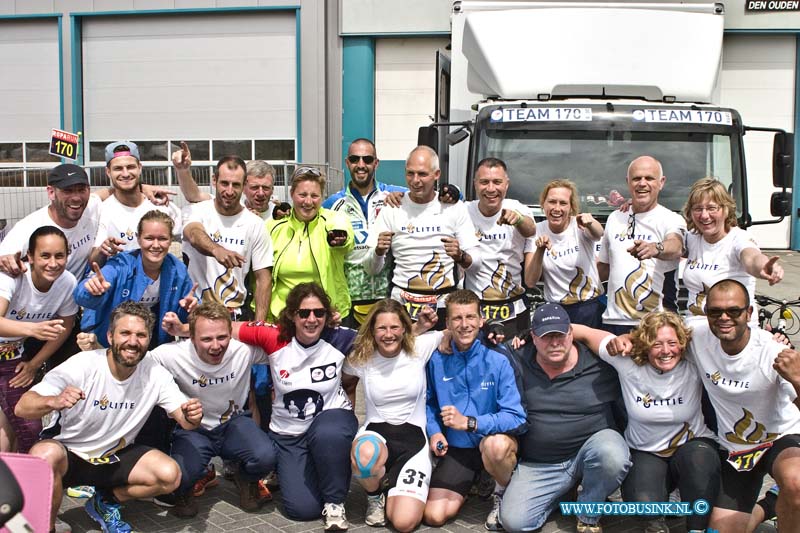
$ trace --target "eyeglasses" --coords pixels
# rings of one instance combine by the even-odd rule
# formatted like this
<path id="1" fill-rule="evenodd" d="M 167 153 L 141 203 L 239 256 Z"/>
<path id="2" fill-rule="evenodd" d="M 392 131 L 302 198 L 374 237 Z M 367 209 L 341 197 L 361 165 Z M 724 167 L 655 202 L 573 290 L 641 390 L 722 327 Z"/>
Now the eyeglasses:
<path id="1" fill-rule="evenodd" d="M 722 208 L 720 205 L 713 205 L 701 206 L 695 206 L 690 209 L 693 214 L 701 214 L 705 210 L 710 214 L 714 214 L 720 211 Z"/>
<path id="2" fill-rule="evenodd" d="M 376 157 L 371 155 L 349 155 L 347 159 L 351 164 L 355 164 L 359 162 L 359 160 L 363 160 L 365 164 L 370 165 L 375 161 Z"/>
<path id="3" fill-rule="evenodd" d="M 737 319 L 749 308 L 745 307 L 730 307 L 728 308 L 712 308 L 706 309 L 706 315 L 713 319 L 719 319 L 725 313 L 730 319 Z"/>
<path id="4" fill-rule="evenodd" d="M 628 223 L 626 235 L 628 239 L 633 239 L 635 235 L 635 215 L 632 211 L 628 218 Z"/>
<path id="5" fill-rule="evenodd" d="M 308 319 L 312 312 L 316 318 L 320 318 L 324 317 L 327 313 L 326 309 L 322 308 L 317 308 L 313 309 L 297 309 L 297 315 L 302 319 Z"/>
<path id="6" fill-rule="evenodd" d="M 306 166 L 300 166 L 295 169 L 292 175 L 292 179 L 299 176 L 310 175 L 318 177 L 322 176 L 322 172 L 318 169 L 314 167 Z"/>

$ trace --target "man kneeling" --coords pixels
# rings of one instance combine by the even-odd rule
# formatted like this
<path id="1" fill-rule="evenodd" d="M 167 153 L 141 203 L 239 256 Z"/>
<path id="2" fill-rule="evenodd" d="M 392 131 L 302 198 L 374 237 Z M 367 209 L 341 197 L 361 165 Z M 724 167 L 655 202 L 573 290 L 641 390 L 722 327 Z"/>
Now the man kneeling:
<path id="1" fill-rule="evenodd" d="M 517 440 L 511 435 L 524 432 L 526 422 L 513 368 L 505 355 L 482 344 L 478 337 L 483 323 L 478 297 L 469 290 L 456 290 L 446 297 L 447 328 L 452 336 L 452 355 L 435 351 L 428 364 L 427 432 L 430 437 L 430 447 L 439 460 L 432 474 L 429 495 L 424 514 L 424 521 L 431 526 L 439 526 L 457 515 L 476 476 L 484 467 L 495 480 L 496 486 L 494 499 L 495 505 L 486 521 L 486 529 L 501 530 L 498 517 L 500 499 L 516 464 Z"/>
<path id="2" fill-rule="evenodd" d="M 18 417 L 35 419 L 56 411 L 43 434 L 52 438 L 35 443 L 29 454 L 45 459 L 53 468 L 54 480 L 52 499 L 51 531 L 63 496 L 63 486 L 92 485 L 96 487 L 96 494 L 86 502 L 85 509 L 106 533 L 126 533 L 132 530 L 120 517 L 120 503 L 128 500 L 146 498 L 174 491 L 180 480 L 180 471 L 176 462 L 158 450 L 132 443 L 155 405 L 163 408 L 185 429 L 197 428 L 202 418 L 202 406 L 197 399 L 187 399 L 180 391 L 168 371 L 150 359 L 145 359 L 155 318 L 146 306 L 128 301 L 121 304 L 112 312 L 108 334 L 110 348 L 80 352 L 44 376 L 44 380 L 23 395 L 14 410 Z"/>

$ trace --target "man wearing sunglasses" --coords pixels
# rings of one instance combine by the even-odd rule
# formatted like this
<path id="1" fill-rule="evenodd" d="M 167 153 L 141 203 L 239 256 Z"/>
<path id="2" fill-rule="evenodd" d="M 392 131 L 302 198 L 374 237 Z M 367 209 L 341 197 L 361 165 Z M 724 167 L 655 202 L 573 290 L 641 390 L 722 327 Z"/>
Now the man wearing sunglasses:
<path id="1" fill-rule="evenodd" d="M 388 261 L 377 275 L 368 274 L 362 265 L 363 259 L 369 252 L 367 244 L 368 231 L 385 204 L 386 196 L 393 191 L 405 192 L 407 188 L 378 182 L 374 177 L 379 164 L 374 143 L 366 138 L 360 138 L 353 141 L 350 145 L 345 163 L 350 173 L 350 182 L 341 190 L 327 198 L 322 204 L 323 208 L 342 212 L 348 216 L 352 225 L 355 241 L 355 246 L 345 259 L 345 272 L 351 299 L 351 313 L 343 320 L 343 325 L 358 328 L 375 302 L 388 296 L 388 282 L 393 262 Z"/>
<path id="2" fill-rule="evenodd" d="M 753 310 L 746 287 L 736 280 L 728 279 L 716 283 L 708 291 L 705 310 L 708 323 L 694 326 L 689 351 L 717 415 L 718 433 L 722 459 L 722 489 L 712 513 L 710 527 L 728 533 L 752 531 L 763 518 L 752 514 L 765 474 L 770 474 L 779 486 L 776 507 L 781 532 L 800 530 L 800 471 L 800 353 L 773 340 L 772 333 L 748 325 Z"/>
<path id="3" fill-rule="evenodd" d="M 663 189 L 666 180 L 660 162 L 651 156 L 640 156 L 630 164 L 627 174 L 627 184 L 631 196 L 629 208 L 624 211 L 616 211 L 608 216 L 598 261 L 598 269 L 601 279 L 608 280 L 608 304 L 602 319 L 605 329 L 618 335 L 628 333 L 646 313 L 664 308 L 677 310 L 677 269 L 683 249 L 683 237 L 686 231 L 686 222 L 681 216 L 658 203 L 659 192 Z"/>

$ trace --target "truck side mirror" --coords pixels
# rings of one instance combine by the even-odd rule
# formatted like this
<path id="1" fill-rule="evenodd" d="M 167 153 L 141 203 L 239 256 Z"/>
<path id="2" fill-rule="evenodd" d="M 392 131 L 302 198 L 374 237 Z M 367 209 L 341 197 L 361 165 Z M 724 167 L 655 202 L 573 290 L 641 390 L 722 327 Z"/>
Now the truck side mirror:
<path id="1" fill-rule="evenodd" d="M 775 134 L 773 145 L 773 186 L 777 188 L 792 188 L 793 184 L 794 142 L 794 133 L 779 132 Z"/>
<path id="2" fill-rule="evenodd" d="M 418 128 L 418 135 L 417 146 L 428 146 L 438 153 L 439 153 L 438 146 L 439 135 L 437 126 L 426 126 Z"/>
<path id="3" fill-rule="evenodd" d="M 792 209 L 792 192 L 775 192 L 771 195 L 770 206 L 770 212 L 773 217 L 786 217 L 791 215 Z"/>

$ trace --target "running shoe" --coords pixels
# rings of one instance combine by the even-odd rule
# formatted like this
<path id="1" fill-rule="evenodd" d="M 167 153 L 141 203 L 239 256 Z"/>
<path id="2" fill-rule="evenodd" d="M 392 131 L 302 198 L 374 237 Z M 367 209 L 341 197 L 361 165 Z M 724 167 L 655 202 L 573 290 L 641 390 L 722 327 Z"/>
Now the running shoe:
<path id="1" fill-rule="evenodd" d="M 370 526 L 380 527 L 385 525 L 385 496 L 382 492 L 376 495 L 367 495 L 367 505 L 365 517 L 365 523 Z"/>
<path id="2" fill-rule="evenodd" d="M 121 519 L 121 504 L 110 501 L 106 498 L 102 491 L 96 491 L 95 495 L 88 499 L 84 507 L 89 516 L 99 524 L 103 533 L 132 533 L 131 525 Z"/>
<path id="3" fill-rule="evenodd" d="M 196 497 L 200 497 L 205 493 L 206 489 L 214 487 L 218 485 L 219 481 L 216 477 L 216 472 L 214 464 L 208 464 L 206 475 L 195 483 L 193 489 L 193 495 Z"/>
<path id="4" fill-rule="evenodd" d="M 86 485 L 82 485 L 80 486 L 68 487 L 66 492 L 68 497 L 77 498 L 91 498 L 95 493 L 95 487 Z"/>
<path id="5" fill-rule="evenodd" d="M 504 531 L 500 518 L 500 513 L 502 496 L 494 493 L 492 497 L 493 501 L 493 505 L 491 510 L 487 516 L 484 526 L 487 531 Z"/>
<path id="6" fill-rule="evenodd" d="M 322 513 L 325 531 L 346 531 L 349 526 L 346 517 L 345 509 L 343 504 L 329 503 L 325 503 Z"/>

